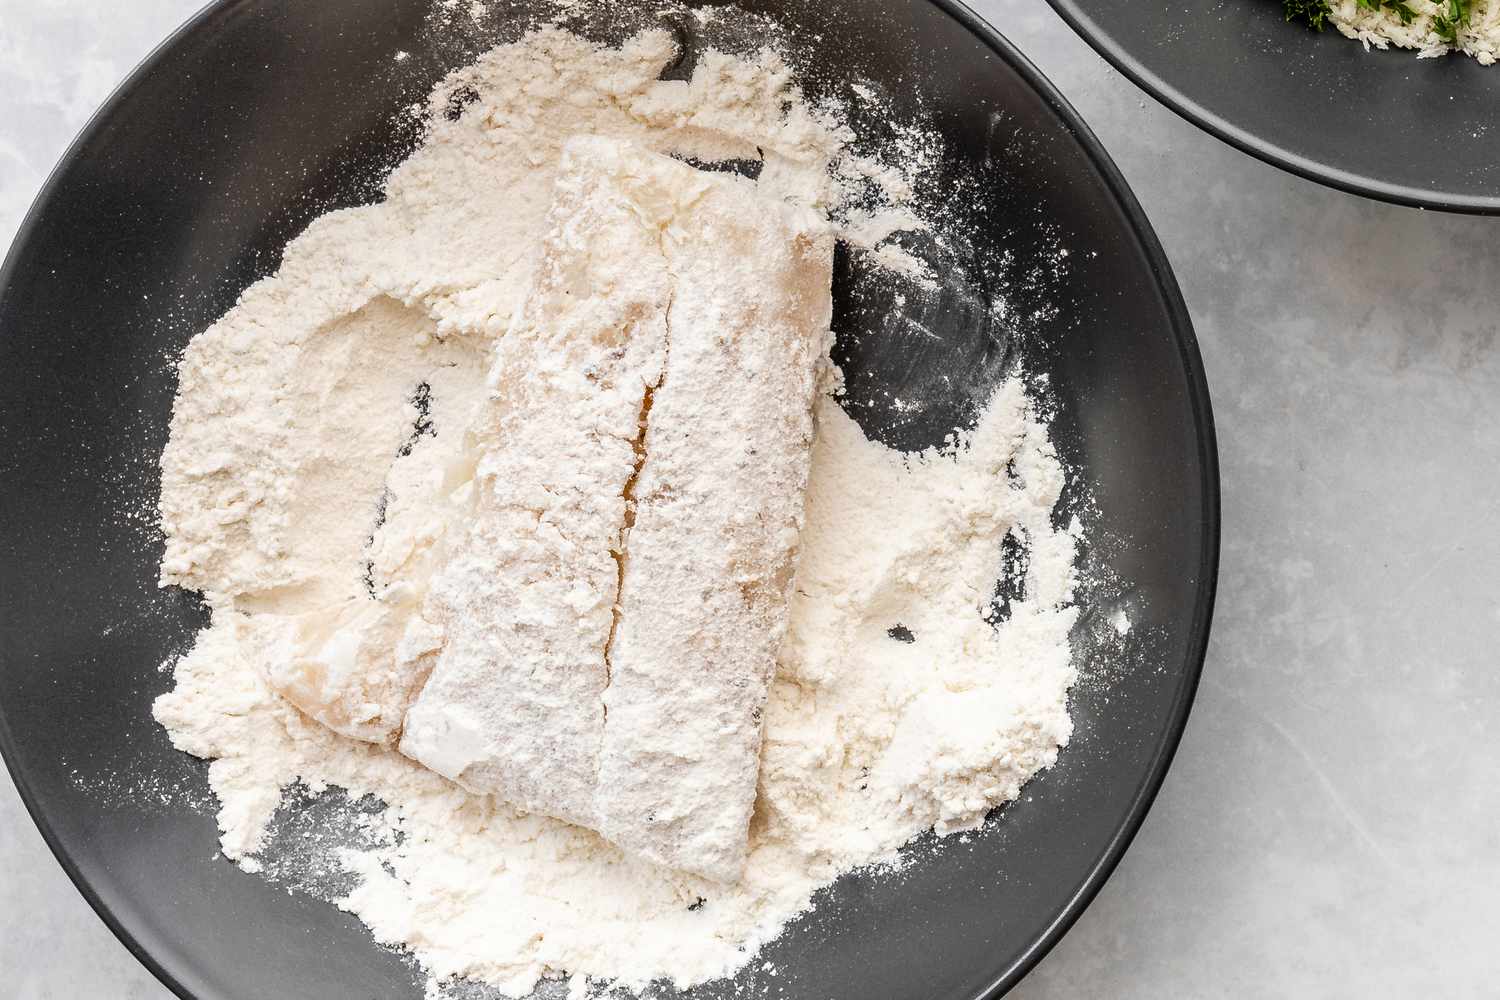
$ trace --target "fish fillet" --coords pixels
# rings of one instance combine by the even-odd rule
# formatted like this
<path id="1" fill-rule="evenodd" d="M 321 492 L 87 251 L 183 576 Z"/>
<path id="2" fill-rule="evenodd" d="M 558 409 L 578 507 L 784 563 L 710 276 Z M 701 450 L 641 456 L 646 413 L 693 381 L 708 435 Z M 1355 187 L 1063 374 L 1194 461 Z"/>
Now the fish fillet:
<path id="1" fill-rule="evenodd" d="M 270 685 L 304 713 L 343 736 L 374 743 L 394 743 L 403 716 L 430 671 L 439 638 L 433 629 L 416 627 L 412 596 L 403 588 L 378 600 L 354 598 L 339 605 L 296 616 L 261 615 L 264 632 L 280 641 L 263 645 L 261 655 Z"/>
<path id="2" fill-rule="evenodd" d="M 749 182 L 728 177 L 706 186 L 664 245 L 674 284 L 667 369 L 652 398 L 619 602 L 598 787 L 599 829 L 617 845 L 671 867 L 693 870 L 721 880 L 737 880 L 745 864 L 748 825 L 757 783 L 763 709 L 784 633 L 813 438 L 812 409 L 829 343 L 832 242 L 827 226 L 809 214 L 763 200 Z"/>
<path id="3" fill-rule="evenodd" d="M 695 168 L 619 141 L 582 137 L 566 147 L 540 266 L 518 321 L 497 349 L 492 391 L 472 434 L 478 459 L 475 504 L 449 564 L 435 579 L 422 617 L 446 636 L 429 679 L 406 716 L 401 751 L 468 788 L 596 830 L 626 850 L 660 864 L 727 881 L 742 873 L 758 772 L 762 709 L 783 634 L 811 450 L 813 402 L 829 345 L 831 238 L 827 224 L 812 212 L 763 198 L 750 180 Z"/>
<path id="4" fill-rule="evenodd" d="M 451 560 L 435 579 L 423 617 L 444 630 L 446 640 L 426 684 L 406 715 L 400 750 L 473 791 L 495 794 L 524 809 L 594 827 L 594 794 L 604 717 L 602 695 L 608 679 L 605 657 L 618 590 L 617 558 L 626 514 L 625 484 L 634 476 L 643 399 L 664 371 L 671 283 L 660 249 L 659 226 L 642 216 L 629 176 L 590 161 L 586 148 L 565 151 L 537 274 L 518 321 L 496 347 L 489 400 L 482 405 L 470 435 L 477 456 L 475 504 Z"/>
<path id="5" fill-rule="evenodd" d="M 271 687 L 309 716 L 343 736 L 381 744 L 395 744 L 406 712 L 432 665 L 436 637 L 428 630 L 408 627 L 421 605 L 432 571 L 441 563 L 452 492 L 468 475 L 452 480 L 447 467 L 462 463 L 464 429 L 483 387 L 483 354 L 464 338 L 431 339 L 432 323 L 425 315 L 382 298 L 308 333 L 288 383 L 304 399 L 293 408 L 307 411 L 296 430 L 320 472 L 299 470 L 288 489 L 298 501 L 264 547 L 285 553 L 292 570 L 276 587 L 241 588 L 235 606 L 260 618 L 257 661 Z M 366 353 L 385 358 L 385 370 L 375 371 L 354 364 L 353 357 Z M 383 483 L 371 475 L 382 455 L 391 456 Z M 431 432 L 413 439 L 413 422 L 425 415 Z M 360 560 L 339 559 L 365 537 Z M 419 385 L 429 404 L 423 415 L 413 398 Z M 379 508 L 360 500 L 379 494 Z M 337 573 L 317 569 L 324 564 L 339 566 Z M 392 406 L 407 395 L 407 406 Z"/>

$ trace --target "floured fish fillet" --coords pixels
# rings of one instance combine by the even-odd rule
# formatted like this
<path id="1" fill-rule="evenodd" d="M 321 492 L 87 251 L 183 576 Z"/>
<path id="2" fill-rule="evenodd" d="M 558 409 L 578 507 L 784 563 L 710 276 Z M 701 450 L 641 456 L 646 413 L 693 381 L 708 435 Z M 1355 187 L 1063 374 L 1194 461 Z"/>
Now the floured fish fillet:
<path id="1" fill-rule="evenodd" d="M 672 283 L 660 250 L 660 225 L 641 210 L 637 177 L 592 160 L 588 146 L 565 151 L 535 282 L 516 325 L 497 345 L 488 399 L 470 430 L 477 463 L 475 505 L 449 563 L 435 578 L 424 617 L 446 634 L 430 679 L 407 714 L 400 750 L 473 791 L 495 794 L 524 809 L 595 827 L 593 803 L 604 717 L 602 695 L 608 680 L 605 654 L 613 628 L 627 485 L 634 475 L 644 394 L 662 378 Z"/>
<path id="2" fill-rule="evenodd" d="M 726 178 L 705 184 L 687 211 L 675 216 L 663 246 L 674 281 L 666 375 L 651 396 L 642 467 L 633 488 L 634 522 L 628 533 L 617 629 L 609 657 L 611 673 L 597 799 L 601 832 L 620 846 L 672 867 L 691 869 L 722 880 L 737 879 L 743 869 L 758 773 L 763 709 L 784 633 L 813 439 L 812 408 L 830 345 L 832 234 L 812 213 L 763 201 L 749 182 Z"/>
<path id="3" fill-rule="evenodd" d="M 291 248 L 278 276 L 254 284 L 231 312 L 189 345 L 181 367 L 193 400 L 179 398 L 163 463 L 162 523 L 167 538 L 161 581 L 206 592 L 218 615 L 244 612 L 257 619 L 255 664 L 272 687 L 303 711 L 344 736 L 391 744 L 431 662 L 433 636 L 407 632 L 440 551 L 452 488 L 443 470 L 462 454 L 463 430 L 483 390 L 485 345 L 475 336 L 436 337 L 436 324 L 425 312 L 372 292 L 359 267 L 332 274 Z M 313 223 L 321 229 L 352 224 L 353 215 L 339 214 Z M 414 422 L 424 418 L 428 431 L 414 439 Z M 282 408 L 289 414 L 283 423 L 265 416 Z M 419 386 L 426 405 L 420 410 L 414 397 Z M 219 369 L 234 357 L 233 376 Z"/>
<path id="4" fill-rule="evenodd" d="M 398 739 L 406 712 L 428 677 L 442 640 L 442 632 L 418 616 L 432 571 L 445 559 L 448 523 L 470 503 L 472 470 L 462 431 L 452 428 L 400 453 L 386 476 L 382 522 L 375 528 L 366 551 L 366 581 L 359 591 L 339 604 L 295 615 L 262 614 L 267 633 L 280 641 L 263 645 L 259 658 L 271 686 L 306 714 L 343 736 L 389 745 Z"/>
<path id="5" fill-rule="evenodd" d="M 266 628 L 274 630 L 280 642 L 262 648 L 262 660 L 270 685 L 310 717 L 342 735 L 374 743 L 390 743 L 399 732 L 402 716 L 430 672 L 441 634 L 415 617 L 409 588 L 400 588 L 379 600 L 355 597 L 341 606 L 295 616 L 262 615 Z"/>
<path id="6" fill-rule="evenodd" d="M 811 212 L 764 199 L 750 180 L 702 171 L 621 142 L 584 137 L 566 147 L 540 268 L 521 316 L 497 349 L 492 392 L 472 432 L 478 461 L 474 509 L 449 564 L 437 576 L 422 617 L 446 634 L 430 678 L 406 717 L 401 750 L 466 787 L 597 830 L 630 852 L 671 867 L 733 881 L 743 869 L 758 768 L 762 708 L 783 633 L 810 456 L 812 406 L 828 349 L 832 242 L 827 223 Z"/>

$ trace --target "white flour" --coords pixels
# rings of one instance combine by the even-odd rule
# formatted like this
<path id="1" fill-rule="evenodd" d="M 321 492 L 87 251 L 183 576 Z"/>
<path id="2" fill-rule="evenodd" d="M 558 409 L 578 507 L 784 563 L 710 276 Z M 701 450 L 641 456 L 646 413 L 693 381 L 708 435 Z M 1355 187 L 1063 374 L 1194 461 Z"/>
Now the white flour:
<path id="1" fill-rule="evenodd" d="M 911 223 L 901 171 L 849 156 L 847 129 L 803 100 L 779 58 L 703 55 L 690 83 L 656 80 L 674 53 L 664 33 L 641 35 L 615 50 L 595 48 L 567 33 L 548 29 L 486 55 L 434 91 L 429 141 L 391 176 L 383 204 L 325 215 L 287 248 L 282 268 L 188 347 L 163 471 L 164 581 L 204 591 L 214 608 L 213 624 L 176 668 L 176 685 L 155 711 L 179 748 L 210 760 L 225 854 L 251 870 L 279 864 L 265 837 L 288 784 L 339 788 L 387 803 L 339 858 L 361 883 L 338 900 L 385 942 L 409 949 L 436 980 L 475 976 L 519 997 L 543 977 L 569 972 L 579 993 L 590 979 L 637 988 L 662 977 L 684 985 L 734 973 L 840 872 L 896 859 L 896 849 L 922 831 L 971 828 L 1054 757 L 1068 737 L 1074 537 L 1051 526 L 1064 475 L 1018 380 L 1002 383 L 976 428 L 944 451 L 905 457 L 869 440 L 831 397 L 821 402 L 788 638 L 770 695 L 745 877 L 731 888 L 628 857 L 591 832 L 468 793 L 389 748 L 394 721 L 377 715 L 330 719 L 370 743 L 339 736 L 295 709 L 269 683 L 329 614 L 341 621 L 407 602 L 426 585 L 443 546 L 464 426 L 480 395 L 491 349 L 526 286 L 562 144 L 577 134 L 608 135 L 699 160 L 763 157 L 761 190 L 850 221 L 843 236 L 906 268 L 914 264 L 883 238 Z M 1024 599 L 1008 601 L 1003 622 L 990 612 L 1007 532 L 1029 546 Z M 880 204 L 844 212 L 848 189 L 875 182 Z M 451 122 L 443 113 L 461 86 L 478 97 Z M 350 654 L 390 658 L 389 635 Z"/>

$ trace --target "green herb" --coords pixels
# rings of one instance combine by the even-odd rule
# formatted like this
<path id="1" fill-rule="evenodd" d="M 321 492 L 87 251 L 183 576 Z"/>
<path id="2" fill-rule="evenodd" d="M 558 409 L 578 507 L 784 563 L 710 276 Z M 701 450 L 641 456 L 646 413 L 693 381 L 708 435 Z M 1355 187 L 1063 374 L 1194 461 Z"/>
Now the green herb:
<path id="1" fill-rule="evenodd" d="M 1457 31 L 1469 21 L 1471 0 L 1447 0 L 1443 10 L 1432 17 L 1433 31 L 1449 44 L 1457 44 Z M 1318 31 L 1323 30 L 1330 15 L 1329 0 L 1283 0 L 1286 21 L 1302 21 Z M 1373 11 L 1388 10 L 1395 14 L 1403 24 L 1411 24 L 1418 14 L 1403 0 L 1356 0 L 1359 7 Z"/>
<path id="2" fill-rule="evenodd" d="M 1432 25 L 1434 32 L 1448 44 L 1458 44 L 1458 30 L 1469 22 L 1470 10 L 1470 0 L 1447 0 L 1444 10 L 1433 16 Z"/>
<path id="3" fill-rule="evenodd" d="M 1401 0 L 1357 0 L 1358 6 L 1373 11 L 1378 11 L 1383 8 L 1391 11 L 1396 14 L 1403 24 L 1410 24 L 1417 13 Z"/>
<path id="4" fill-rule="evenodd" d="M 1314 29 L 1320 31 L 1324 30 L 1329 12 L 1328 0 L 1283 0 L 1286 21 L 1301 20 Z"/>

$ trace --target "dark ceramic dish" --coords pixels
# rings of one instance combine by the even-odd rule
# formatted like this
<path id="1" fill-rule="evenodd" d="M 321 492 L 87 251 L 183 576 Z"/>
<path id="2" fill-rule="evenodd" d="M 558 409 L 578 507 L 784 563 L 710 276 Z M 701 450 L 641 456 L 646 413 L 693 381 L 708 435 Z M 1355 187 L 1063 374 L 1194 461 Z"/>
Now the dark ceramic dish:
<path id="1" fill-rule="evenodd" d="M 248 283 L 274 269 L 285 241 L 327 208 L 367 202 L 418 135 L 389 125 L 442 74 L 516 28 L 518 12 L 493 3 L 484 24 L 458 37 L 434 29 L 425 0 L 230 0 L 209 6 L 151 56 L 107 103 L 64 158 L 20 232 L 0 280 L 0 748 L 39 827 L 79 889 L 130 949 L 183 998 L 393 998 L 419 995 L 417 972 L 335 907 L 244 873 L 218 857 L 204 764 L 175 751 L 150 717 L 150 701 L 172 683 L 157 667 L 188 646 L 207 615 L 193 595 L 156 588 L 160 544 L 152 518 L 175 381 L 172 361 L 190 336 L 224 312 Z M 891 443 L 909 447 L 939 440 L 999 372 L 1017 361 L 1048 382 L 1058 449 L 1075 473 L 1068 502 L 1087 513 L 1090 577 L 1076 638 L 1082 679 L 1071 700 L 1078 733 L 1056 765 L 969 841 L 920 846 L 901 876 L 842 879 L 763 956 L 777 966 L 776 996 L 958 1000 L 997 996 L 1017 982 L 1077 918 L 1118 862 L 1162 782 L 1187 717 L 1207 644 L 1219 545 L 1218 475 L 1208 394 L 1189 318 L 1158 242 L 1114 165 L 1067 103 L 1010 45 L 957 3 L 880 0 L 843 4 L 790 0 L 756 7 L 787 26 L 814 92 L 863 76 L 909 111 L 920 106 L 948 139 L 957 211 L 981 222 L 973 241 L 951 241 L 950 293 L 926 300 L 921 321 L 941 339 L 907 337 L 890 295 L 844 257 L 837 276 L 839 350 L 862 423 Z M 925 405 L 900 419 L 877 406 L 886 388 Z M 973 306 L 998 290 L 1013 306 L 1009 323 Z M 1122 605 L 1136 624 L 1122 640 L 1103 619 Z M 690 991 L 695 998 L 731 995 L 723 982 Z M 1067 248 L 1066 280 L 1055 280 L 1056 247 Z"/>
<path id="2" fill-rule="evenodd" d="M 1186 0 L 1171 4 L 1144 4 L 1130 0 L 1050 0 L 1062 17 L 1115 67 L 1174 111 L 1237 148 L 1299 175 L 1350 192 L 1400 204 L 1457 212 L 1500 215 L 1500 157 L 1496 156 L 1500 115 L 1500 67 L 1484 67 L 1463 54 L 1419 60 L 1413 50 L 1369 51 L 1330 27 L 1321 33 L 1284 19 L 1281 0 Z"/>

